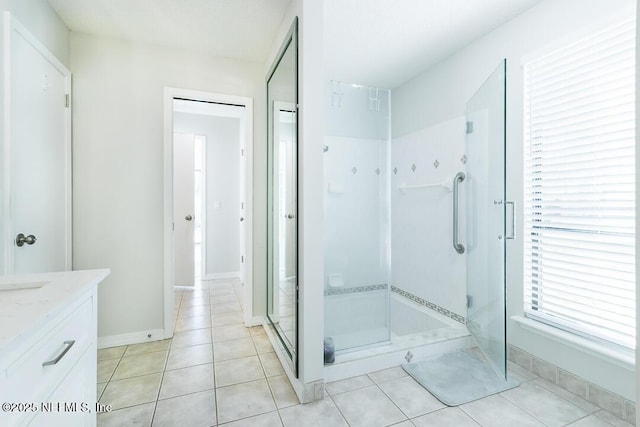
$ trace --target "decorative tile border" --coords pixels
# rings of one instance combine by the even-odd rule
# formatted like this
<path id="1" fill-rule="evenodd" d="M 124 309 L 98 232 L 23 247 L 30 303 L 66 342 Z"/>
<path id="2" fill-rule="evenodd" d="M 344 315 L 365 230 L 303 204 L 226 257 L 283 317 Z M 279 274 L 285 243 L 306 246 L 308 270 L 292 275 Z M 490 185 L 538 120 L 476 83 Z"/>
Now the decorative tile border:
<path id="1" fill-rule="evenodd" d="M 433 310 L 462 324 L 466 324 L 466 319 L 462 316 L 415 295 L 391 285 L 391 291 L 418 304 Z M 370 285 L 351 287 L 345 287 L 329 288 L 325 290 L 324 294 L 325 296 L 334 295 L 340 295 L 366 292 L 384 290 L 388 288 L 388 284 L 378 284 L 374 285 Z"/>
<path id="2" fill-rule="evenodd" d="M 377 284 L 375 285 L 371 285 L 352 287 L 345 287 L 329 288 L 325 290 L 325 296 L 330 295 L 339 295 L 346 294 L 367 292 L 380 290 L 384 290 L 388 288 L 388 284 Z"/>
<path id="3" fill-rule="evenodd" d="M 466 324 L 466 320 L 464 316 L 462 316 L 442 307 L 424 299 L 392 285 L 390 290 L 418 304 L 433 310 L 454 320 L 462 324 Z"/>

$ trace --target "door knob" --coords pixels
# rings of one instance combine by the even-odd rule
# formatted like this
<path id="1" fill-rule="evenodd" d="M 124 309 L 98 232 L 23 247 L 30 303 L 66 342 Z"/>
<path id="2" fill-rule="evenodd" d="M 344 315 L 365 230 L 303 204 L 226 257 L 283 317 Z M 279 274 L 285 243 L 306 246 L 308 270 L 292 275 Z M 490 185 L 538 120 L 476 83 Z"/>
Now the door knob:
<path id="1" fill-rule="evenodd" d="M 22 247 L 25 243 L 29 245 L 33 245 L 36 241 L 37 240 L 35 236 L 34 235 L 30 235 L 26 236 L 22 233 L 19 233 L 16 237 L 15 242 L 18 247 Z"/>
<path id="2" fill-rule="evenodd" d="M 186 217 L 185 215 L 185 220 L 190 221 L 193 219 L 192 215 L 187 215 Z"/>
<path id="3" fill-rule="evenodd" d="M 243 222 L 244 221 L 244 217 L 240 217 L 240 222 Z"/>

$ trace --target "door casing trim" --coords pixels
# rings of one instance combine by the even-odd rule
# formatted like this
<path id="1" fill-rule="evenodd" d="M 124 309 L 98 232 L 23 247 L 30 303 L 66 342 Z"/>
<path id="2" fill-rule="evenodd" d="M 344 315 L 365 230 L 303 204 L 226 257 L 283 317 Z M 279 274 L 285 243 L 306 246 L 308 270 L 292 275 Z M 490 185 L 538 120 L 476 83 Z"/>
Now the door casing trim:
<path id="1" fill-rule="evenodd" d="M 244 177 L 245 242 L 243 299 L 244 323 L 248 326 L 253 326 L 253 99 L 249 97 L 222 94 L 170 87 L 164 87 L 164 129 L 163 134 L 164 146 L 163 235 L 164 264 L 163 269 L 164 301 L 164 338 L 169 338 L 173 336 L 175 295 L 174 294 L 174 279 L 175 275 L 174 256 L 175 245 L 173 231 L 173 99 L 180 99 L 225 104 L 240 105 L 245 107 L 245 117 L 243 121 L 243 137 L 239 144 L 244 151 Z"/>

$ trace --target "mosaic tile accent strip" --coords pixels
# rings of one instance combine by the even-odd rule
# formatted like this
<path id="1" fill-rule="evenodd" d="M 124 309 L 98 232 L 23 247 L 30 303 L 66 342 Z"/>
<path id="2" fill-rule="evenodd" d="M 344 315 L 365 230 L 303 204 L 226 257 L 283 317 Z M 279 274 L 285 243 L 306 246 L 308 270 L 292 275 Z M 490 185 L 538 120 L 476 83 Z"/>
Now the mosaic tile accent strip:
<path id="1" fill-rule="evenodd" d="M 368 292 L 373 291 L 384 290 L 388 288 L 388 284 L 377 284 L 375 285 L 371 285 L 352 287 L 348 287 L 330 288 L 325 290 L 325 296 L 330 295 L 338 295 L 356 293 Z"/>
<path id="2" fill-rule="evenodd" d="M 396 287 L 392 285 L 390 290 L 418 304 L 426 307 L 431 309 L 456 321 L 462 324 L 466 324 L 466 319 L 462 316 L 442 307 L 435 304 L 422 298 Z"/>

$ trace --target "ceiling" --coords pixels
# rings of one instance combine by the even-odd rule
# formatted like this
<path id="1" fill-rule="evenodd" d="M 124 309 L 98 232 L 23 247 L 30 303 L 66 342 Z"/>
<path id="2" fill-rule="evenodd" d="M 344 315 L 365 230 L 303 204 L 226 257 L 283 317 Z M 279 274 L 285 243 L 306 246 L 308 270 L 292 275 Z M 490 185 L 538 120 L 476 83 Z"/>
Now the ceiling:
<path id="1" fill-rule="evenodd" d="M 325 58 L 327 76 L 333 79 L 388 88 L 394 88 L 535 4 L 541 0 L 324 0 Z M 47 0 L 66 24 L 73 31 L 208 53 L 215 56 L 264 63 L 270 53 L 278 28 L 291 0 Z"/>
<path id="2" fill-rule="evenodd" d="M 215 56 L 241 60 L 264 62 L 269 54 L 280 24 L 291 0 L 47 0 L 71 31 L 79 32 L 207 53 Z"/>
<path id="3" fill-rule="evenodd" d="M 440 61 L 534 5 L 541 0 L 324 0 L 325 16 L 325 69 L 328 78 L 342 81 L 386 88 L 395 88 Z"/>

